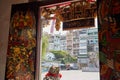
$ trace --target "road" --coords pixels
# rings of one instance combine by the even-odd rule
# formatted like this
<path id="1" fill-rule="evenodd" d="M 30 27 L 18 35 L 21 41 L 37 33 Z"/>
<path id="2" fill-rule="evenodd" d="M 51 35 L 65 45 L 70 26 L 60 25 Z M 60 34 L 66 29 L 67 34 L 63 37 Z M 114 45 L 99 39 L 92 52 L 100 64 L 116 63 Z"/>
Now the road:
<path id="1" fill-rule="evenodd" d="M 80 70 L 66 70 L 64 71 L 60 71 L 61 75 L 62 73 L 62 78 L 59 80 L 100 80 L 99 76 L 99 72 L 83 72 Z M 43 76 L 42 77 L 46 74 L 45 73 L 41 75 Z M 41 80 L 42 80 L 42 79 L 41 78 Z"/>

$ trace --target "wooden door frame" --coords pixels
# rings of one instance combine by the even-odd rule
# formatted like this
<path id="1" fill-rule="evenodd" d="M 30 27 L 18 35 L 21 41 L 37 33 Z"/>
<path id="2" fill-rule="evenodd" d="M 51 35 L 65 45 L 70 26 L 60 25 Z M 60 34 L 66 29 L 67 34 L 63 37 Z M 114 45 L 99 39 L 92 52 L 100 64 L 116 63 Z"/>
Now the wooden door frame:
<path id="1" fill-rule="evenodd" d="M 37 31 L 38 29 L 37 34 L 37 39 L 38 37 L 37 42 L 38 46 L 37 47 L 37 62 L 36 66 L 37 64 L 36 69 L 36 75 L 35 80 L 41 80 L 41 70 L 40 68 L 41 64 L 41 60 L 40 62 L 41 58 L 40 59 L 41 53 L 40 54 L 41 45 L 41 34 L 42 32 L 38 30 L 41 30 L 40 21 L 40 19 L 38 19 L 38 22 Z M 33 0 L 33 2 L 35 2 L 39 7 L 40 9 L 41 6 L 45 6 L 55 4 L 67 2 L 71 1 L 75 1 L 73 0 L 49 0 L 37 1 Z M 40 18 L 40 14 L 39 13 L 41 12 L 39 8 L 39 10 L 38 13 L 39 11 L 38 15 Z"/>
<path id="2" fill-rule="evenodd" d="M 40 19 L 38 19 L 37 32 L 37 45 L 38 43 L 37 48 L 37 55 L 36 59 L 37 57 L 36 64 L 37 62 L 36 67 L 36 73 L 35 80 L 41 80 L 41 66 L 40 68 L 41 64 L 41 60 L 40 62 L 41 58 L 40 59 L 41 55 L 41 51 L 40 53 L 41 45 L 41 34 L 42 32 L 38 30 L 41 30 L 40 21 Z M 38 7 L 40 8 L 41 6 L 45 6 L 55 4 L 65 2 L 72 1 L 74 0 L 46 0 L 42 1 L 35 1 L 33 2 L 37 4 L 36 5 L 40 6 Z M 38 17 L 40 17 L 40 13 L 39 15 L 40 12 L 40 10 L 39 8 L 38 14 Z M 30 1 L 30 3 L 31 3 L 31 2 Z"/>

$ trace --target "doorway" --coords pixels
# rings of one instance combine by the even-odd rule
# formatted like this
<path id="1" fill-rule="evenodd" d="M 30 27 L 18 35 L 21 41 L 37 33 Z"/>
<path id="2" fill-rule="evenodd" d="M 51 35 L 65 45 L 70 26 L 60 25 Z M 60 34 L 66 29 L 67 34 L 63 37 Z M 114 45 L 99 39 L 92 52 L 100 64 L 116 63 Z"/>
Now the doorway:
<path id="1" fill-rule="evenodd" d="M 98 34 L 96 6 L 96 1 L 91 2 L 85 1 L 67 1 L 67 2 L 49 5 L 45 6 L 41 6 L 40 9 L 41 13 L 39 14 L 41 15 L 40 18 L 41 22 L 40 26 L 42 27 L 42 31 L 41 36 L 42 34 L 41 57 L 42 61 L 41 62 L 41 80 L 43 80 L 43 79 L 51 66 L 57 66 L 60 68 L 60 72 L 62 75 L 62 76 L 61 80 L 68 80 L 72 79 L 73 80 L 75 78 L 85 80 L 91 79 L 91 80 L 95 79 L 96 80 L 100 80 L 99 77 L 99 55 L 98 38 Z"/>

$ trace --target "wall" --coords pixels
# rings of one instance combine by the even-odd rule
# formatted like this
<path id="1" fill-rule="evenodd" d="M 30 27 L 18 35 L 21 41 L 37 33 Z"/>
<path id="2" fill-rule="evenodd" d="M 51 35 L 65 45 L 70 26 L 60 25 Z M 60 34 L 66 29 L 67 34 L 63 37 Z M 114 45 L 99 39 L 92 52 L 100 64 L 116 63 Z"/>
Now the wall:
<path id="1" fill-rule="evenodd" d="M 100 59 L 100 79 L 103 80 L 120 80 L 120 0 L 98 0 L 98 12 L 99 20 L 98 18 L 99 22 L 99 43 Z"/>
<path id="2" fill-rule="evenodd" d="M 0 32 L 0 80 L 4 80 L 5 70 L 6 60 L 6 56 L 7 48 L 8 40 L 9 26 L 10 17 L 11 11 L 11 5 L 13 4 L 20 3 L 24 3 L 29 1 L 27 0 L 0 0 L 0 29 L 1 27 Z"/>

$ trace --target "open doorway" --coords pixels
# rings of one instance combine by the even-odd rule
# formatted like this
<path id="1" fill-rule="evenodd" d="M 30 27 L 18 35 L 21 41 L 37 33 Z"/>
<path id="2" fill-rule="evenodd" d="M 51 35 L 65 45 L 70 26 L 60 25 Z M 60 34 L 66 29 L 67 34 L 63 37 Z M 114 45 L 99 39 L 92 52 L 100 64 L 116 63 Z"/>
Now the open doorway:
<path id="1" fill-rule="evenodd" d="M 99 56 L 98 37 L 97 17 L 96 8 L 96 1 L 67 1 L 67 2 L 49 5 L 40 7 L 40 19 L 41 23 L 40 25 L 42 29 L 42 33 L 41 58 L 41 80 L 45 77 L 49 70 L 51 66 L 58 66 L 60 70 L 60 73 L 62 76 L 60 80 L 72 80 L 75 78 L 83 80 L 100 80 L 99 77 Z"/>

